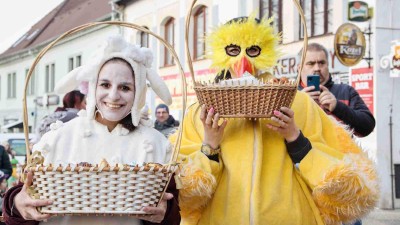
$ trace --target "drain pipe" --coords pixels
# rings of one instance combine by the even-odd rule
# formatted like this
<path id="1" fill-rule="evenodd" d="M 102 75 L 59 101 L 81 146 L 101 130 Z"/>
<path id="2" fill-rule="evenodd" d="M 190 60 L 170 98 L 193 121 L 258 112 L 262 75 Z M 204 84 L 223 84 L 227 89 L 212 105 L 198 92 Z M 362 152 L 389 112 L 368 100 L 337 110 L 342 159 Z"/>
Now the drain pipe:
<path id="1" fill-rule="evenodd" d="M 394 204 L 395 202 L 394 185 L 393 185 L 395 177 L 395 175 L 393 169 L 394 165 L 393 164 L 393 154 L 392 137 L 392 128 L 393 124 L 392 119 L 392 104 L 390 104 L 389 107 L 390 107 L 389 124 L 389 133 L 390 143 L 389 141 L 390 147 L 390 158 L 391 176 L 391 180 L 392 198 L 392 207 L 393 211 L 395 208 Z"/>

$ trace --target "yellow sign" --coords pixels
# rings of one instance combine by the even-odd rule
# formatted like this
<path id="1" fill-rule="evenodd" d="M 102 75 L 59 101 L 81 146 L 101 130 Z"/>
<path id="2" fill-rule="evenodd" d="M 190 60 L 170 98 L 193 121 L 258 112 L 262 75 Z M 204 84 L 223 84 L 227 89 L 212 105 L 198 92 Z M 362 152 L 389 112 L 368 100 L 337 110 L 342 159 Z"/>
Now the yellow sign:
<path id="1" fill-rule="evenodd" d="M 335 54 L 339 60 L 343 65 L 349 66 L 353 66 L 357 64 L 364 57 L 366 44 L 365 40 L 364 35 L 361 31 L 356 25 L 350 23 L 346 23 L 341 25 L 336 32 L 335 37 L 335 41 L 334 45 L 335 49 Z"/>

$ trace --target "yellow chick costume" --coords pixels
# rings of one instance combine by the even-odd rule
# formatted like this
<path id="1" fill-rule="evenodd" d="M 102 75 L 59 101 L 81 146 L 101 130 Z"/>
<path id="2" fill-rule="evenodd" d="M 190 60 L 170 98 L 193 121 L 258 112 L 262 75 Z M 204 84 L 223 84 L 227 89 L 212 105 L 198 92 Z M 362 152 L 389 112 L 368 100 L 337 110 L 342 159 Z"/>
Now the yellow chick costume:
<path id="1" fill-rule="evenodd" d="M 378 199 L 379 191 L 376 172 L 373 164 L 351 138 L 351 134 L 323 112 L 306 93 L 298 92 L 291 107 L 295 114 L 295 123 L 312 145 L 311 149 L 298 165 L 294 165 L 287 151 L 283 137 L 266 127 L 267 120 L 229 120 L 225 129 L 218 162 L 210 159 L 200 151 L 204 133 L 202 124 L 199 118 L 200 110 L 198 104 L 190 106 L 183 122 L 182 142 L 180 151 L 183 162 L 181 176 L 183 187 L 180 191 L 180 205 L 183 225 L 218 225 L 229 224 L 252 225 L 281 225 L 308 225 L 339 224 L 359 218 L 372 210 Z"/>
<path id="2" fill-rule="evenodd" d="M 312 144 L 312 149 L 296 168 L 288 154 L 282 137 L 266 127 L 266 120 L 230 120 L 224 132 L 224 139 L 221 144 L 220 163 L 209 159 L 199 151 L 203 138 L 203 127 L 199 117 L 198 104 L 190 107 L 183 124 L 183 136 L 181 148 L 181 153 L 188 163 L 182 172 L 183 188 L 180 195 L 180 203 L 182 218 L 182 224 L 216 225 L 223 224 L 239 224 L 243 225 L 252 224 L 285 224 L 292 225 L 337 224 L 341 221 L 350 221 L 364 215 L 372 209 L 378 199 L 378 186 L 377 179 L 373 164 L 352 140 L 350 135 L 332 119 L 327 116 L 306 94 L 298 92 L 292 107 L 295 113 L 295 120 L 297 125 Z M 197 180 L 199 186 L 193 185 L 192 189 L 185 191 L 186 184 Z M 201 172 L 189 173 L 198 168 Z M 187 195 L 192 195 L 197 192 L 201 192 L 195 197 Z M 213 197 L 209 200 L 205 198 L 210 197 L 210 191 Z"/>

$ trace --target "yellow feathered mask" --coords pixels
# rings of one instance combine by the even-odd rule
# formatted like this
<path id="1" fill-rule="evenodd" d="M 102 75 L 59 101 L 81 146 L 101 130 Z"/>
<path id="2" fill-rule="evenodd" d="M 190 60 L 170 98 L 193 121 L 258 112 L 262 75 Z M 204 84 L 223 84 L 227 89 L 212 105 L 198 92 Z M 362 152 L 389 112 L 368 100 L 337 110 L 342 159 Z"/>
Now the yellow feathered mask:
<path id="1" fill-rule="evenodd" d="M 225 24 L 218 27 L 206 38 L 209 47 L 208 56 L 212 61 L 213 63 L 211 67 L 217 70 L 219 73 L 224 70 L 225 72 L 229 70 L 234 77 L 241 77 L 246 71 L 255 76 L 257 70 L 264 70 L 275 65 L 279 54 L 277 50 L 277 45 L 280 39 L 280 34 L 275 34 L 272 26 L 271 25 L 272 19 L 267 19 L 265 18 L 260 21 L 253 16 L 249 17 L 243 17 L 234 19 Z"/>

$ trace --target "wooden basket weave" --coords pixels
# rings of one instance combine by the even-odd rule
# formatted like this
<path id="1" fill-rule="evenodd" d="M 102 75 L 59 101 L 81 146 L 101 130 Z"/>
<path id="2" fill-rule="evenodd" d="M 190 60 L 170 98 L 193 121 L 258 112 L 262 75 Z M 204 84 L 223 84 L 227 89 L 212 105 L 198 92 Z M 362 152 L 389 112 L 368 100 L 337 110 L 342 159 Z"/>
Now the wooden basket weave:
<path id="1" fill-rule="evenodd" d="M 157 206 L 160 199 L 170 178 L 170 174 L 175 171 L 176 166 L 161 166 L 163 165 L 150 166 L 132 167 L 121 170 L 117 167 L 110 167 L 102 169 L 94 167 L 65 168 L 59 167 L 55 169 L 39 165 L 41 166 L 30 167 L 29 171 L 34 172 L 34 176 L 33 189 L 37 198 L 44 199 L 51 199 L 55 202 L 51 205 L 40 208 L 41 213 L 61 214 L 65 215 L 82 214 L 92 214 L 92 213 L 105 215 L 120 214 L 118 215 L 142 214 L 141 209 L 145 206 Z"/>
<path id="2" fill-rule="evenodd" d="M 197 0 L 194 0 L 186 17 L 185 43 L 187 60 L 193 83 L 193 87 L 200 105 L 206 105 L 207 109 L 213 107 L 216 113 L 220 113 L 220 117 L 231 118 L 270 118 L 273 114 L 273 110 L 280 110 L 281 106 L 290 107 L 296 94 L 297 88 L 300 81 L 300 76 L 298 75 L 295 82 L 280 84 L 275 84 L 271 82 L 262 82 L 257 85 L 250 84 L 244 85 L 223 86 L 216 83 L 203 83 L 195 81 L 192 59 L 189 49 L 189 34 L 190 20 L 192 16 L 192 11 Z M 292 0 L 298 10 L 304 30 L 303 50 L 300 68 L 298 74 L 300 74 L 304 64 L 304 60 L 308 45 L 307 30 L 303 11 L 298 0 Z"/>
<path id="3" fill-rule="evenodd" d="M 194 89 L 200 104 L 205 104 L 210 107 L 213 106 L 215 111 L 219 113 L 221 117 L 236 118 L 268 118 L 272 116 L 275 109 L 279 109 L 283 106 L 290 106 L 297 91 L 297 85 L 290 84 L 284 85 L 274 84 L 252 85 L 248 85 L 242 86 L 238 85 L 232 86 L 208 85 L 196 82 Z"/>
<path id="4" fill-rule="evenodd" d="M 132 215 L 145 214 L 141 209 L 146 206 L 157 206 L 165 192 L 167 186 L 173 174 L 177 168 L 176 162 L 179 151 L 182 133 L 182 126 L 179 127 L 178 135 L 171 158 L 169 163 L 162 165 L 149 162 L 142 166 L 115 165 L 97 166 L 64 166 L 66 167 L 47 165 L 42 165 L 43 157 L 37 152 L 31 156 L 29 151 L 28 124 L 26 94 L 29 80 L 35 67 L 44 54 L 62 39 L 83 30 L 95 26 L 114 25 L 131 28 L 145 32 L 157 38 L 169 51 L 172 55 L 181 74 L 183 92 L 182 99 L 183 104 L 182 122 L 186 106 L 186 83 L 184 73 L 177 55 L 172 46 L 161 37 L 142 27 L 132 23 L 116 21 L 108 21 L 104 22 L 98 22 L 82 25 L 67 31 L 43 49 L 38 55 L 29 70 L 25 82 L 25 86 L 23 100 L 23 121 L 26 144 L 28 162 L 24 170 L 26 172 L 33 172 L 33 183 L 28 191 L 33 198 L 40 199 L 49 199 L 53 200 L 53 204 L 39 209 L 42 213 L 47 213 L 61 215 L 84 215 L 88 214 L 105 215 Z"/>

